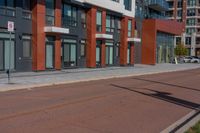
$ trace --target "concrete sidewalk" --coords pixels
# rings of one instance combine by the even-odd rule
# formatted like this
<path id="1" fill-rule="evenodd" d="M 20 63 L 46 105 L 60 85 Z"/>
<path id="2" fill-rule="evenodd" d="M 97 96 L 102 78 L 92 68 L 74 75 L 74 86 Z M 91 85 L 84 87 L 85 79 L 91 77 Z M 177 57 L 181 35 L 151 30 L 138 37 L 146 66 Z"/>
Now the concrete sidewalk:
<path id="1" fill-rule="evenodd" d="M 92 69 L 88 68 L 74 69 L 70 69 L 59 71 L 37 72 L 12 73 L 12 77 L 11 80 L 12 84 L 7 84 L 7 75 L 4 73 L 0 74 L 0 92 L 12 90 L 25 89 L 31 89 L 31 88 L 47 86 L 62 84 L 78 82 L 105 79 L 122 77 L 135 76 L 142 75 L 159 73 L 168 72 L 179 71 L 193 69 L 200 68 L 200 64 L 177 64 L 179 65 L 171 64 L 157 64 L 156 66 L 144 65 L 136 65 L 133 67 L 114 67 L 104 68 Z"/>

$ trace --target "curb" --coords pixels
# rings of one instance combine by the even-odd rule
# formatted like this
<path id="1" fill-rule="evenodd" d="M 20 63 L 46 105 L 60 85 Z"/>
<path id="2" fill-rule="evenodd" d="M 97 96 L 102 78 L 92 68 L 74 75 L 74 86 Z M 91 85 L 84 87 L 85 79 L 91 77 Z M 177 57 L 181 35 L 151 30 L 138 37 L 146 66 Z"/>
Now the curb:
<path id="1" fill-rule="evenodd" d="M 200 119 L 200 108 L 197 109 L 192 111 L 177 121 L 171 125 L 167 128 L 160 132 L 161 133 L 182 133 L 186 132 L 186 131 L 197 123 Z"/>
<path id="2" fill-rule="evenodd" d="M 158 74 L 171 72 L 175 72 L 187 70 L 191 70 L 199 68 L 200 67 L 197 67 L 193 68 L 189 68 L 191 69 L 185 68 L 177 70 L 171 70 L 151 72 L 142 73 L 141 75 L 141 73 L 133 74 L 123 75 L 111 76 L 103 77 L 103 76 L 96 78 L 92 78 L 77 80 L 66 81 L 58 82 L 49 83 L 34 85 L 24 85 L 15 87 L 11 86 L 13 87 L 8 87 L 4 89 L 0 90 L 0 92 L 14 91 L 17 90 L 23 90 L 27 89 L 28 90 L 32 90 L 34 88 L 44 87 L 48 87 L 56 85 L 61 85 L 74 83 L 87 82 L 92 81 L 103 80 L 117 78 L 123 78 L 127 77 L 140 76 L 145 75 Z"/>

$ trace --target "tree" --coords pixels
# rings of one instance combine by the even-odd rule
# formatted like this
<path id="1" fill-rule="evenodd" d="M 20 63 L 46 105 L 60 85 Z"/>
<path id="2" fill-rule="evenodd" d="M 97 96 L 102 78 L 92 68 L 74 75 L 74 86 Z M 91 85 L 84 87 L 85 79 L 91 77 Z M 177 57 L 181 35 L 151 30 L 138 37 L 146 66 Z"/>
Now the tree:
<path id="1" fill-rule="evenodd" d="M 175 49 L 175 55 L 180 57 L 181 56 L 186 56 L 188 53 L 188 49 L 182 44 L 178 44 Z"/>

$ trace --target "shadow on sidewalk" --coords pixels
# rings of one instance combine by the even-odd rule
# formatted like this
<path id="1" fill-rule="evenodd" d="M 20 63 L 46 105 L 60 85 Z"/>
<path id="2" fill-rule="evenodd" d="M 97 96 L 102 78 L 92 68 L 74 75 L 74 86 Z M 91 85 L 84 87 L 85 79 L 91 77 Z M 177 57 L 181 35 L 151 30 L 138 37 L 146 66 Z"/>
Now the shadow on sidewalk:
<path id="1" fill-rule="evenodd" d="M 145 92 L 137 91 L 139 90 L 132 89 L 125 87 L 113 84 L 111 84 L 111 86 L 122 89 L 136 93 L 151 97 L 171 103 L 184 107 L 195 110 L 200 110 L 197 108 L 200 108 L 200 104 L 192 102 L 178 98 L 171 96 L 170 97 L 171 93 L 159 91 L 154 90 L 150 89 L 140 89 L 143 90 L 148 90 L 149 92 L 150 93 Z"/>
<path id="2" fill-rule="evenodd" d="M 200 92 L 200 90 L 199 89 L 187 87 L 173 84 L 166 83 L 158 81 L 151 80 L 139 78 L 131 78 L 133 79 L 143 81 L 154 83 L 160 84 L 168 86 L 176 87 L 184 89 L 196 91 Z"/>

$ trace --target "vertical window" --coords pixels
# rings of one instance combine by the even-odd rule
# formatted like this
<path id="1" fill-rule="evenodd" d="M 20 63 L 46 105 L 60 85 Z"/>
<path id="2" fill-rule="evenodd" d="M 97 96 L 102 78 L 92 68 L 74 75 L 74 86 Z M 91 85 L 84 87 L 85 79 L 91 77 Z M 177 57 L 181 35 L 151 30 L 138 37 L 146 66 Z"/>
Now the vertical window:
<path id="1" fill-rule="evenodd" d="M 23 0 L 23 9 L 26 10 L 31 10 L 31 1 L 29 0 Z"/>
<path id="2" fill-rule="evenodd" d="M 119 34 L 121 30 L 121 20 L 118 18 L 116 19 L 117 23 L 117 30 Z"/>
<path id="3" fill-rule="evenodd" d="M 82 9 L 81 16 L 81 20 L 82 28 L 86 28 L 86 12 L 83 10 Z"/>
<path id="4" fill-rule="evenodd" d="M 7 6 L 10 7 L 15 7 L 15 0 L 7 0 Z"/>
<path id="5" fill-rule="evenodd" d="M 131 37 L 132 29 L 132 21 L 130 20 L 128 20 L 128 37 Z"/>
<path id="6" fill-rule="evenodd" d="M 109 32 L 114 32 L 115 25 L 114 21 L 114 17 L 109 15 L 107 15 L 106 18 L 106 31 Z"/>
<path id="7" fill-rule="evenodd" d="M 0 6 L 6 6 L 6 4 L 5 0 L 0 0 Z"/>
<path id="8" fill-rule="evenodd" d="M 29 35 L 25 35 L 22 37 L 23 41 L 23 57 L 26 58 L 31 58 L 32 57 L 31 54 L 32 54 L 31 49 L 31 36 Z"/>
<path id="9" fill-rule="evenodd" d="M 46 0 L 46 25 L 51 26 L 53 26 L 55 23 L 55 14 L 54 10 L 55 6 L 54 8 L 55 4 L 54 6 L 54 0 Z"/>
<path id="10" fill-rule="evenodd" d="M 97 11 L 96 18 L 96 24 L 97 32 L 101 32 L 102 30 L 102 12 L 101 11 Z"/>
<path id="11" fill-rule="evenodd" d="M 62 24 L 64 27 L 69 26 L 77 26 L 77 8 L 70 5 L 64 4 L 63 3 L 62 14 Z"/>
<path id="12" fill-rule="evenodd" d="M 131 8 L 132 4 L 131 0 L 124 0 L 125 9 L 131 11 L 132 10 L 132 6 Z"/>
<path id="13" fill-rule="evenodd" d="M 46 39 L 46 68 L 49 69 L 53 69 L 54 67 L 54 52 L 55 38 L 52 36 L 47 36 Z"/>
<path id="14" fill-rule="evenodd" d="M 82 43 L 81 41 L 81 57 L 85 57 L 86 55 L 86 44 L 84 39 Z"/>

